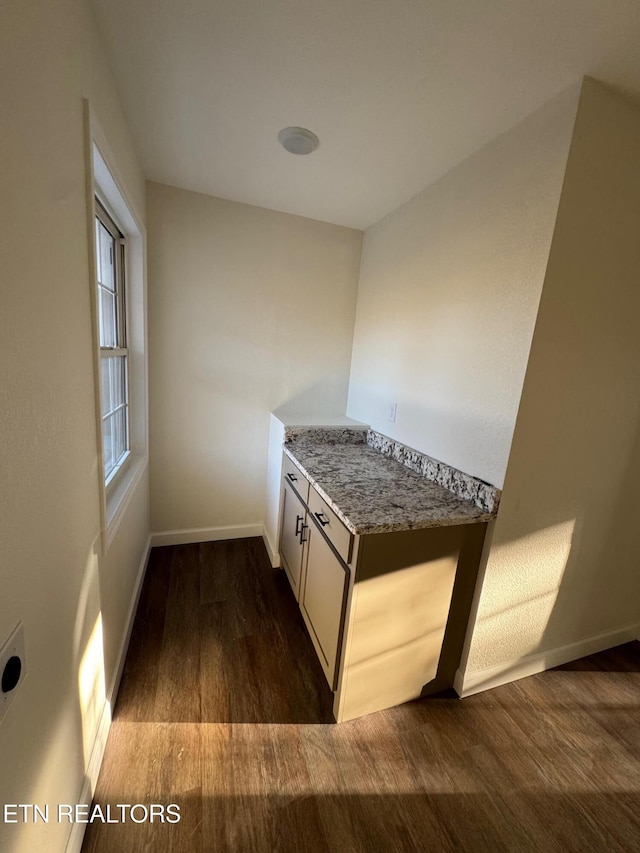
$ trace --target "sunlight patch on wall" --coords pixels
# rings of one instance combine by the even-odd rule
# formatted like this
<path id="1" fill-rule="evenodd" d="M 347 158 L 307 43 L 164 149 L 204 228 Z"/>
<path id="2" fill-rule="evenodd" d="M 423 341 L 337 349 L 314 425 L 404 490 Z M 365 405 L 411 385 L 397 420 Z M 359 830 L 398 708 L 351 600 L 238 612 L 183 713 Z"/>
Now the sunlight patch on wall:
<path id="1" fill-rule="evenodd" d="M 90 779 L 92 793 L 95 788 L 99 766 L 96 756 L 99 752 L 97 738 L 100 734 L 105 739 L 108 726 L 101 725 L 104 721 L 103 716 L 110 713 L 110 708 L 106 700 L 106 684 L 102 611 L 100 595 L 98 556 L 99 536 L 88 555 L 78 601 L 74 634 L 74 657 L 77 675 L 77 706 L 81 720 L 83 765 L 85 777 Z"/>
<path id="2" fill-rule="evenodd" d="M 500 661 L 509 661 L 531 654 L 539 649 L 546 627 L 553 612 L 572 548 L 576 519 L 570 519 L 527 534 L 516 539 L 500 543 L 494 541 L 483 584 L 479 613 L 466 672 L 477 671 L 494 665 Z"/>
<path id="3" fill-rule="evenodd" d="M 106 700 L 103 646 L 102 615 L 99 614 L 89 639 L 79 667 L 78 682 L 83 735 L 83 746 L 85 762 L 85 767 L 89 768 L 90 760 Z"/>

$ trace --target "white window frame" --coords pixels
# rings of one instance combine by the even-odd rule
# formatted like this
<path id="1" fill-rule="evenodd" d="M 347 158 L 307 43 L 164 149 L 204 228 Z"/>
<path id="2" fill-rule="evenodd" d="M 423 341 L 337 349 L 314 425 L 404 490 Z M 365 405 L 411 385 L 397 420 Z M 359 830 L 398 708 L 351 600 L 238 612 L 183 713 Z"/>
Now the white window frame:
<path id="1" fill-rule="evenodd" d="M 107 552 L 125 515 L 128 506 L 148 466 L 148 402 L 146 248 L 146 232 L 140 215 L 131 199 L 105 136 L 89 103 L 85 100 L 85 138 L 87 185 L 86 189 L 92 317 L 94 344 L 94 374 L 97 452 L 97 472 L 101 517 L 102 553 Z M 122 271 L 125 284 L 123 304 L 126 327 L 126 340 L 129 419 L 129 454 L 105 482 L 102 418 L 101 364 L 102 354 L 100 346 L 96 247 L 95 233 L 96 198 L 119 229 L 126 243 Z"/>
<path id="2" fill-rule="evenodd" d="M 114 215 L 108 208 L 108 204 L 97 191 L 95 199 L 95 217 L 106 229 L 114 240 L 115 254 L 113 260 L 116 298 L 116 336 L 115 347 L 106 347 L 100 342 L 100 360 L 116 356 L 125 358 L 126 369 L 124 377 L 123 402 L 119 408 L 123 408 L 125 413 L 125 451 L 105 477 L 105 486 L 108 498 L 120 478 L 126 470 L 131 458 L 130 433 L 129 364 L 127 341 L 128 307 L 126 295 L 127 289 L 125 272 L 126 264 L 126 240 L 122 228 Z M 104 448 L 104 423 L 107 416 L 101 410 L 102 435 Z M 96 278 L 96 286 L 98 294 L 102 285 Z M 103 389 L 101 385 L 100 393 L 102 399 Z"/>

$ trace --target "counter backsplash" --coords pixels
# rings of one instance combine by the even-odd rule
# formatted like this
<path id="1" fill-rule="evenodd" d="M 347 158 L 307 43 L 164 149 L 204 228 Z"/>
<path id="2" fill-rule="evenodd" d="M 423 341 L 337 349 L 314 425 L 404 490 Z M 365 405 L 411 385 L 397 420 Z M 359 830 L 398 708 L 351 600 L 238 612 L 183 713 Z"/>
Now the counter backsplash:
<path id="1" fill-rule="evenodd" d="M 355 444 L 366 443 L 369 430 L 367 426 L 358 427 L 352 426 L 343 427 L 285 426 L 284 443 L 288 444 L 300 441 L 315 443 L 338 444 Z"/>

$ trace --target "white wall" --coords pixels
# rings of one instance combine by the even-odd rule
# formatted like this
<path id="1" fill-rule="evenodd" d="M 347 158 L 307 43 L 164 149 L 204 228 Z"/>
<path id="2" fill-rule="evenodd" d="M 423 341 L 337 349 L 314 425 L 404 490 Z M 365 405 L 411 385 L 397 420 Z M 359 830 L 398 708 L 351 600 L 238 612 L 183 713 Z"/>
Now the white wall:
<path id="1" fill-rule="evenodd" d="M 0 514 L 2 553 L 0 572 L 0 638 L 3 642 L 19 619 L 24 621 L 28 674 L 0 728 L 0 803 L 75 803 L 80 798 L 99 714 L 86 706 L 113 678 L 126 615 L 148 530 L 146 475 L 140 482 L 122 526 L 105 561 L 93 550 L 100 532 L 96 435 L 85 178 L 83 97 L 88 97 L 108 138 L 129 193 L 142 216 L 145 208 L 144 184 L 90 12 L 82 0 L 60 0 L 56 3 L 4 3 L 0 8 L 0 236 L 2 319 L 0 357 L 3 367 L 0 394 Z M 63 850 L 70 827 L 53 822 L 28 826 L 0 824 L 0 848 L 8 853 Z M 99 629 L 100 623 L 108 646 L 103 648 Z"/>
<path id="2" fill-rule="evenodd" d="M 502 485 L 545 270 L 579 92 L 576 86 L 473 155 L 436 183 L 365 232 L 362 259 L 347 414 L 400 441 L 498 486 Z M 387 421 L 389 405 L 398 402 L 396 423 Z"/>
<path id="3" fill-rule="evenodd" d="M 241 535 L 234 525 L 261 525 L 265 518 L 265 490 L 270 412 L 287 403 L 289 412 L 345 413 L 362 233 L 358 231 L 155 184 L 148 183 L 148 207 L 151 494 L 152 528 L 155 532 L 199 529 L 204 537 L 214 527 L 220 535 Z"/>
<path id="4" fill-rule="evenodd" d="M 640 480 L 640 287 L 640 111 L 588 78 L 583 87 L 502 498 L 483 584 L 464 679 L 465 685 L 481 685 L 544 667 L 546 661 L 570 660 L 599 645 L 601 649 L 638 635 L 640 628 L 640 579 L 637 538 L 640 520 L 637 484 Z"/>

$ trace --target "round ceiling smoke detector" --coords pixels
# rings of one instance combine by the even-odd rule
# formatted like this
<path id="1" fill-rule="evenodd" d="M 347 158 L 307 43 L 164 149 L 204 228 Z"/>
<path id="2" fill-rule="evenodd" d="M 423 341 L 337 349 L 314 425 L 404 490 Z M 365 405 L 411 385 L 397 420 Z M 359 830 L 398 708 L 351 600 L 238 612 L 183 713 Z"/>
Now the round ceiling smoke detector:
<path id="1" fill-rule="evenodd" d="M 281 145 L 290 153 L 300 155 L 306 155 L 312 153 L 319 145 L 319 139 L 313 132 L 305 128 L 297 127 L 285 127 L 278 134 L 278 139 Z"/>

